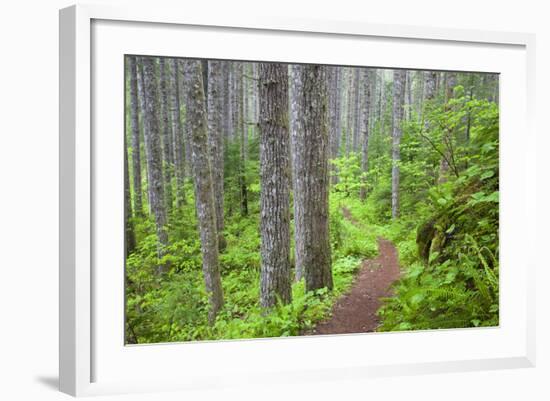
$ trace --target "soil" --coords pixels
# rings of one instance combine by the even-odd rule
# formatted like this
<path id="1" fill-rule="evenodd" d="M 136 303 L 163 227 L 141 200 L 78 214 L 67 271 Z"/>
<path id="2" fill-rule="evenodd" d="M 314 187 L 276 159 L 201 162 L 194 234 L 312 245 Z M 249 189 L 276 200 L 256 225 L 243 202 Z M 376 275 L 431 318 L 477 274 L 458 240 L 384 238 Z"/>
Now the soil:
<path id="1" fill-rule="evenodd" d="M 308 335 L 357 333 L 374 332 L 381 323 L 376 313 L 382 304 L 380 298 L 392 296 L 391 284 L 399 278 L 400 272 L 397 250 L 391 241 L 379 237 L 378 241 L 379 255 L 376 259 L 364 260 L 352 286 L 351 290 L 337 301 L 333 308 L 331 318 L 319 323 Z M 343 209 L 344 216 L 355 223 L 347 209 Z"/>

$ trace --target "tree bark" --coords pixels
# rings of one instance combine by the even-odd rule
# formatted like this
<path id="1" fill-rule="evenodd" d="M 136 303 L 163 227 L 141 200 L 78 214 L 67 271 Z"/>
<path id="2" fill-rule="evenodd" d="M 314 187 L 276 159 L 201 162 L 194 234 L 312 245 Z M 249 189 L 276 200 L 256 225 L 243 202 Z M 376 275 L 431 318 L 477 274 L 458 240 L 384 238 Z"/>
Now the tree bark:
<path id="1" fill-rule="evenodd" d="M 137 216 L 143 215 L 141 176 L 140 134 L 139 113 L 137 66 L 135 56 L 128 56 L 130 77 L 130 120 L 131 124 L 132 172 L 134 192 L 134 210 Z"/>
<path id="2" fill-rule="evenodd" d="M 424 96 L 425 100 L 431 100 L 435 97 L 436 93 L 437 73 L 438 72 L 432 71 L 428 71 L 424 73 L 425 75 L 425 88 L 424 86 L 425 91 Z"/>
<path id="3" fill-rule="evenodd" d="M 298 238 L 303 238 L 303 230 L 304 226 L 303 221 L 304 212 L 303 208 L 304 202 L 302 196 L 304 192 L 303 187 L 303 178 L 297 175 L 298 171 L 303 171 L 304 167 L 298 163 L 303 163 L 304 158 L 298 158 L 296 154 L 303 152 L 300 147 L 304 141 L 299 141 L 298 137 L 302 131 L 302 127 L 300 125 L 299 94 L 302 90 L 301 76 L 298 70 L 299 66 L 289 65 L 290 98 L 291 132 L 291 164 L 292 168 L 291 172 L 294 198 L 293 205 L 295 245 L 295 280 L 298 281 L 302 279 L 303 275 L 304 242 Z"/>
<path id="4" fill-rule="evenodd" d="M 125 214 L 125 246 L 126 256 L 129 256 L 134 250 L 136 246 L 136 239 L 134 229 L 134 225 L 132 220 L 133 216 L 131 202 L 131 196 L 129 174 L 128 167 L 128 156 L 126 140 L 126 135 L 125 133 L 124 142 L 124 192 Z"/>
<path id="5" fill-rule="evenodd" d="M 204 91 L 201 61 L 185 60 L 182 64 L 184 71 L 186 94 L 186 114 L 188 122 L 188 142 L 191 147 L 192 158 L 191 163 L 193 172 L 196 212 L 199 225 L 203 263 L 203 274 L 210 305 L 209 320 L 211 324 L 215 321 L 215 317 L 223 305 L 223 292 L 221 282 L 218 254 L 218 242 L 216 217 L 211 167 L 209 157 L 207 124 L 206 101 Z"/>
<path id="6" fill-rule="evenodd" d="M 332 289 L 333 285 L 331 262 L 331 253 L 329 235 L 328 186 L 328 162 L 329 150 L 327 96 L 326 67 L 317 65 L 301 65 L 294 67 L 299 75 L 300 89 L 297 95 L 300 128 L 296 136 L 296 165 L 294 169 L 297 185 L 295 196 L 295 202 L 300 202 L 300 208 L 303 212 L 301 219 L 302 228 L 296 239 L 297 247 L 302 247 L 303 255 L 302 265 L 298 269 L 304 272 L 306 292 L 324 288 Z"/>
<path id="7" fill-rule="evenodd" d="M 224 226 L 224 154 L 223 121 L 223 65 L 221 61 L 208 61 L 208 67 L 209 71 L 208 78 L 208 98 L 207 102 L 208 106 L 208 141 L 210 153 L 210 159 L 212 171 L 213 190 L 216 195 L 214 197 L 219 248 L 222 250 L 226 248 L 226 242 L 223 234 Z"/>
<path id="8" fill-rule="evenodd" d="M 354 109 L 353 114 L 354 124 L 352 146 L 353 152 L 357 152 L 359 147 L 359 138 L 362 130 L 361 123 L 362 123 L 361 119 L 362 93 L 362 69 L 358 68 L 354 68 Z"/>
<path id="9" fill-rule="evenodd" d="M 159 61 L 160 77 L 160 94 L 162 133 L 162 143 L 164 166 L 163 170 L 166 208 L 167 214 L 169 214 L 172 208 L 172 181 L 173 157 L 171 128 L 169 118 L 168 95 L 168 81 L 166 71 L 166 65 L 165 58 L 161 57 Z"/>
<path id="10" fill-rule="evenodd" d="M 354 97 L 353 78 L 353 68 L 347 68 L 347 77 L 346 81 L 347 85 L 346 114 L 346 136 L 345 153 L 346 157 L 349 157 L 349 153 L 351 149 L 351 145 L 353 129 L 353 105 L 352 107 Z"/>
<path id="11" fill-rule="evenodd" d="M 170 79 L 171 111 L 171 116 L 173 140 L 174 149 L 173 150 L 175 177 L 176 175 L 176 203 L 178 207 L 182 207 L 186 202 L 186 198 L 184 186 L 185 182 L 185 157 L 184 142 L 180 111 L 179 86 L 179 64 L 177 59 L 170 59 L 170 67 L 171 75 Z"/>
<path id="12" fill-rule="evenodd" d="M 360 200 L 366 200 L 367 188 L 366 189 L 367 182 L 366 176 L 368 171 L 368 158 L 370 126 L 370 113 L 372 98 L 374 79 L 374 72 L 370 69 L 368 69 L 362 72 L 365 77 L 363 81 L 365 90 L 365 103 L 361 111 L 362 129 L 362 135 L 361 139 L 362 151 L 361 165 L 362 175 L 361 179 L 362 183 L 360 190 Z"/>
<path id="13" fill-rule="evenodd" d="M 392 218 L 397 218 L 399 214 L 399 193 L 400 171 L 399 162 L 400 164 L 400 143 L 402 135 L 402 126 L 405 90 L 405 84 L 406 72 L 403 70 L 395 70 L 393 74 L 394 75 L 393 98 L 392 139 Z"/>
<path id="14" fill-rule="evenodd" d="M 330 126 L 330 159 L 336 159 L 339 153 L 341 132 L 342 128 L 341 119 L 341 67 L 328 67 L 329 79 L 329 104 Z M 337 171 L 336 166 L 332 165 L 331 167 L 332 173 L 332 180 L 333 184 L 338 182 Z"/>
<path id="15" fill-rule="evenodd" d="M 154 58 L 150 57 L 143 57 L 143 63 L 144 89 L 146 110 L 145 115 L 145 145 L 148 170 L 148 185 L 149 201 L 150 207 L 155 219 L 157 235 L 160 243 L 159 252 L 159 258 L 164 254 L 162 248 L 167 245 L 168 241 L 167 233 L 165 229 L 166 221 L 166 216 L 163 184 L 161 138 L 158 115 L 158 96 L 157 81 L 155 67 L 156 63 Z M 158 269 L 161 273 L 165 270 L 165 266 L 159 265 Z"/>
<path id="16" fill-rule="evenodd" d="M 261 184 L 260 207 L 261 220 L 260 224 L 261 236 L 261 268 L 260 302 L 263 308 L 269 308 L 275 305 L 279 301 L 287 305 L 291 300 L 290 230 L 290 147 L 288 105 L 288 69 L 286 65 L 270 63 L 261 63 L 259 67 L 260 77 L 260 174 Z"/>
<path id="17" fill-rule="evenodd" d="M 244 120 L 244 115 L 245 97 L 243 73 L 244 73 L 244 63 L 238 63 L 236 67 L 237 71 L 236 77 L 237 81 L 237 99 L 236 103 L 237 115 L 237 130 L 240 134 L 240 153 L 239 176 L 240 199 L 241 203 L 240 208 L 241 216 L 245 217 L 248 216 L 248 195 L 246 178 L 247 146 L 248 131 Z"/>
<path id="18" fill-rule="evenodd" d="M 143 69 L 143 59 L 140 57 L 136 57 L 137 81 L 137 88 L 139 104 L 139 111 L 143 136 L 144 150 L 146 153 L 145 143 L 145 139 L 147 127 L 145 120 L 146 108 L 145 87 Z M 145 154 L 145 162 L 143 163 L 145 170 L 145 176 L 148 177 L 147 155 Z M 148 208 L 149 214 L 153 214 L 149 203 Z M 146 199 L 148 200 L 148 196 Z M 143 203 L 143 197 L 142 200 Z"/>

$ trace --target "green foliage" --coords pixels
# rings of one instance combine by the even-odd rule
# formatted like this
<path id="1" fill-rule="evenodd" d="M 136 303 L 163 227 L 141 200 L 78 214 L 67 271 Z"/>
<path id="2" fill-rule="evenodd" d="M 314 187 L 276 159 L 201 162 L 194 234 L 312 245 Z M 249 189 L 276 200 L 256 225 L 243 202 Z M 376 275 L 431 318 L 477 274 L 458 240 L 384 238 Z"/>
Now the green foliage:
<path id="1" fill-rule="evenodd" d="M 350 288 L 362 259 L 375 256 L 377 251 L 376 241 L 377 233 L 370 228 L 372 207 L 358 200 L 355 181 L 350 178 L 350 197 L 336 189 L 330 195 L 330 221 L 334 288 L 330 293 L 325 289 L 306 294 L 303 281 L 292 283 L 292 302 L 287 305 L 280 304 L 266 313 L 259 305 L 260 262 L 259 209 L 259 195 L 255 197 L 255 186 L 259 187 L 258 174 L 249 174 L 249 215 L 243 218 L 238 212 L 238 191 L 226 198 L 226 217 L 224 235 L 228 247 L 219 254 L 225 303 L 212 326 L 208 321 L 208 300 L 202 276 L 202 261 L 191 187 L 187 184 L 188 204 L 174 211 L 168 228 L 170 245 L 163 249 L 163 261 L 169 261 L 170 270 L 166 276 L 160 277 L 154 273 L 159 263 L 156 234 L 153 221 L 149 219 L 136 219 L 139 248 L 127 258 L 127 342 L 140 343 L 291 336 L 307 333 L 318 322 L 328 317 L 335 301 Z M 237 184 L 229 173 L 225 182 L 226 188 Z M 255 162 L 249 162 L 248 166 L 253 171 Z M 229 147 L 229 155 L 233 150 Z"/>
<path id="2" fill-rule="evenodd" d="M 376 257 L 378 237 L 390 239 L 397 247 L 403 276 L 394 284 L 394 296 L 385 300 L 379 312 L 382 331 L 429 329 L 499 325 L 498 208 L 499 204 L 498 125 L 498 105 L 485 100 L 493 89 L 475 75 L 459 74 L 453 97 L 446 103 L 442 92 L 419 110 L 409 107 L 410 118 L 403 123 L 400 168 L 400 218 L 391 220 L 391 102 L 386 102 L 370 132 L 368 173 L 361 172 L 361 154 L 354 151 L 330 161 L 333 177 L 329 200 L 329 219 L 334 289 L 306 293 L 302 281 L 292 283 L 292 302 L 266 311 L 259 306 L 260 279 L 259 140 L 249 125 L 246 161 L 242 163 L 240 133 L 227 140 L 224 147 L 224 235 L 227 245 L 219 256 L 225 304 L 212 325 L 208 321 L 208 298 L 204 286 L 201 250 L 194 205 L 192 181 L 184 184 L 187 203 L 172 210 L 167 228 L 169 245 L 160 250 L 154 222 L 151 217 L 136 217 L 132 219 L 138 246 L 126 260 L 126 338 L 128 343 L 141 343 L 290 336 L 308 334 L 318 322 L 329 317 L 335 301 L 349 290 L 362 260 Z M 240 212 L 242 178 L 247 187 L 249 213 L 244 217 Z M 451 166 L 447 173 L 440 169 L 442 157 L 448 158 Z M 156 272 L 160 263 L 169 266 L 168 272 L 160 277 Z M 368 197 L 362 201 L 358 194 L 364 185 Z M 144 195 L 147 190 L 146 174 L 142 174 Z M 392 93 L 392 84 L 386 81 L 386 93 Z M 347 136 L 341 140 L 343 155 L 346 147 Z M 148 208 L 147 196 L 143 196 L 145 212 Z"/>
<path id="3" fill-rule="evenodd" d="M 470 138 L 454 148 L 460 176 L 448 178 L 446 182 L 429 186 L 423 192 L 428 199 L 422 207 L 404 209 L 402 218 L 391 225 L 387 232 L 388 237 L 397 243 L 401 261 L 407 267 L 403 277 L 395 284 L 395 297 L 387 299 L 379 314 L 382 319 L 381 331 L 488 326 L 499 325 L 499 309 L 498 216 L 499 193 L 498 186 L 498 111 L 494 103 L 461 97 L 449 101 L 450 109 L 442 107 L 432 109 L 430 121 L 438 121 L 439 126 L 448 126 L 460 131 L 466 116 L 466 109 L 470 112 Z M 443 135 L 437 128 L 428 135 Z M 408 163 L 412 170 L 416 167 L 412 158 Z M 405 199 L 414 195 L 403 193 Z"/>

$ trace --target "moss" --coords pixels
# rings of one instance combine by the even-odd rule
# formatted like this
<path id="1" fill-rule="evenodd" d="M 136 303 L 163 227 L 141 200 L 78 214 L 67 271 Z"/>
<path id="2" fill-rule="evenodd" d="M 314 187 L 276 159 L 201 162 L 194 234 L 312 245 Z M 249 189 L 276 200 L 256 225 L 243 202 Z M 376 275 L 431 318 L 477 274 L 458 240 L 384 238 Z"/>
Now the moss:
<path id="1" fill-rule="evenodd" d="M 434 220 L 429 220 L 418 228 L 417 233 L 416 241 L 418 249 L 418 253 L 421 259 L 426 263 L 427 263 L 429 259 L 430 251 L 433 239 L 436 233 Z"/>

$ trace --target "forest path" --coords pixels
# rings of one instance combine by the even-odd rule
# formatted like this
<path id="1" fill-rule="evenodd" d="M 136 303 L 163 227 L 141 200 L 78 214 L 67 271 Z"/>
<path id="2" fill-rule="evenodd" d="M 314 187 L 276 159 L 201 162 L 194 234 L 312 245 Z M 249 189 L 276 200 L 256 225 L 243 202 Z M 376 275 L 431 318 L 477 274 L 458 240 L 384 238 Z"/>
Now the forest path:
<path id="1" fill-rule="evenodd" d="M 382 304 L 380 298 L 392 296 L 391 284 L 399 278 L 400 270 L 397 250 L 391 241 L 379 237 L 378 241 L 379 255 L 374 259 L 364 260 L 352 286 L 351 290 L 337 301 L 332 310 L 331 318 L 318 324 L 313 330 L 311 334 L 336 334 L 374 332 L 381 322 L 376 313 Z M 356 224 L 348 210 L 343 207 L 343 213 L 346 218 Z"/>

